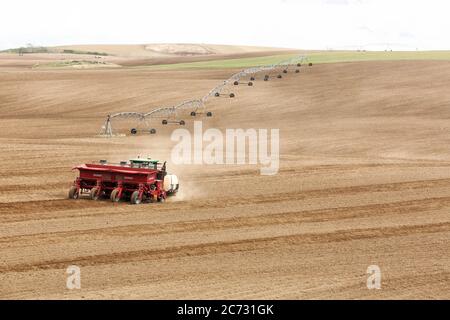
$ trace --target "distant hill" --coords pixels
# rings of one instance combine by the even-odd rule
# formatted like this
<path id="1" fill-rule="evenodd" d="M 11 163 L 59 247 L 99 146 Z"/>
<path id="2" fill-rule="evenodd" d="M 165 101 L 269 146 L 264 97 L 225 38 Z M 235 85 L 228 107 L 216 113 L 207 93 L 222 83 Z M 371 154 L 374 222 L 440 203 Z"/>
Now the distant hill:
<path id="1" fill-rule="evenodd" d="M 61 46 L 50 48 L 58 52 L 81 53 L 94 53 L 106 55 L 111 55 L 125 57 L 162 58 L 176 57 L 197 56 L 224 55 L 241 54 L 263 52 L 274 52 L 281 51 L 286 49 L 267 47 L 247 46 L 225 45 L 195 44 L 142 44 L 140 45 L 79 45 Z"/>

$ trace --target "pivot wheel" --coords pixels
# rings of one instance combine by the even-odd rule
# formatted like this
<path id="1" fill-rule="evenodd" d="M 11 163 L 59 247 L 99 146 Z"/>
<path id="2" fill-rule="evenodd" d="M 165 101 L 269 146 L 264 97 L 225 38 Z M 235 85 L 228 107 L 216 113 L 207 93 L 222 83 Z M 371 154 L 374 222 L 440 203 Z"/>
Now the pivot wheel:
<path id="1" fill-rule="evenodd" d="M 115 189 L 111 192 L 110 199 L 113 202 L 118 202 L 120 201 L 119 192 L 120 190 L 116 188 L 117 189 Z"/>
<path id="2" fill-rule="evenodd" d="M 249 86 L 253 86 L 253 82 L 249 82 L 248 85 Z"/>
<path id="3" fill-rule="evenodd" d="M 196 112 L 194 111 L 193 111 L 189 114 L 193 117 L 197 116 L 196 115 Z"/>
<path id="4" fill-rule="evenodd" d="M 98 200 L 100 197 L 100 192 L 99 188 L 95 187 L 91 189 L 90 194 L 90 198 L 93 200 Z"/>
<path id="5" fill-rule="evenodd" d="M 240 84 L 239 83 L 238 81 L 234 81 L 234 85 L 236 86 Z"/>
<path id="6" fill-rule="evenodd" d="M 280 74 L 276 77 L 279 79 L 283 78 L 282 77 L 282 75 Z"/>
<path id="7" fill-rule="evenodd" d="M 206 116 L 207 114 L 207 117 L 212 117 L 212 112 L 207 112 Z"/>
<path id="8" fill-rule="evenodd" d="M 229 96 L 230 98 L 234 98 L 235 96 L 235 94 L 234 93 L 230 93 Z"/>
<path id="9" fill-rule="evenodd" d="M 162 124 L 165 125 L 169 124 L 168 123 L 168 121 L 166 120 L 162 120 Z"/>
<path id="10" fill-rule="evenodd" d="M 79 191 L 76 187 L 72 186 L 69 191 L 69 194 L 68 195 L 69 199 L 75 199 L 75 200 L 79 198 Z"/>
<path id="11" fill-rule="evenodd" d="M 154 129 L 150 129 L 149 133 L 152 134 L 156 134 L 156 129 L 152 128 Z"/>
<path id="12" fill-rule="evenodd" d="M 130 132 L 132 135 L 136 135 L 137 133 L 137 129 L 133 128 L 130 130 Z"/>
<path id="13" fill-rule="evenodd" d="M 185 125 L 185 121 L 183 120 L 182 120 L 178 123 L 183 126 Z"/>
<path id="14" fill-rule="evenodd" d="M 139 190 L 138 192 L 137 190 L 132 193 L 130 201 L 131 201 L 131 204 L 140 204 L 142 200 L 139 197 Z"/>

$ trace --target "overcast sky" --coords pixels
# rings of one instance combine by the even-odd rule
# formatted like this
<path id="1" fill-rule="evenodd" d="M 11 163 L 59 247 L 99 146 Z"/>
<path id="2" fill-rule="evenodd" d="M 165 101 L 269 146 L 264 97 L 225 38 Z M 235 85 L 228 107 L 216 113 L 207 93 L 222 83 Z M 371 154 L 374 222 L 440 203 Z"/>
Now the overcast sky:
<path id="1" fill-rule="evenodd" d="M 0 49 L 23 46 L 29 43 L 43 46 L 73 44 L 198 43 L 256 45 L 311 49 L 386 49 L 403 50 L 450 49 L 450 2 L 443 0 L 254 0 L 161 0 L 155 1 L 143 0 L 0 0 Z"/>

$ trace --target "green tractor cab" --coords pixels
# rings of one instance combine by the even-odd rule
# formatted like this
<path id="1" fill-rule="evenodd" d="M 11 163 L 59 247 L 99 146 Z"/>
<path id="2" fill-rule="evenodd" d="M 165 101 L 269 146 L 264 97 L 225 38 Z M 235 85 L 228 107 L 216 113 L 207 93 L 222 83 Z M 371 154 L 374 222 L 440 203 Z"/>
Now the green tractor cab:
<path id="1" fill-rule="evenodd" d="M 157 169 L 157 164 L 160 162 L 157 160 L 153 160 L 149 158 L 147 159 L 138 158 L 136 159 L 131 159 L 129 160 L 130 164 L 131 167 L 140 168 L 152 168 Z"/>

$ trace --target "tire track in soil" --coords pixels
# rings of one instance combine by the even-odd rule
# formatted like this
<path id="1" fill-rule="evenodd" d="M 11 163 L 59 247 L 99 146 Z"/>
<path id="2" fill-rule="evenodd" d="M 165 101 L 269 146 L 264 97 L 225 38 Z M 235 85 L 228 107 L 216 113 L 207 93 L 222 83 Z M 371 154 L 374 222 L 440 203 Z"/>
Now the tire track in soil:
<path id="1" fill-rule="evenodd" d="M 441 187 L 450 187 L 450 179 L 446 178 L 444 179 L 421 180 L 391 183 L 385 184 L 375 184 L 355 186 L 330 188 L 314 190 L 296 191 L 290 192 L 274 193 L 263 196 L 259 195 L 238 198 L 216 197 L 211 200 L 198 199 L 194 202 L 188 201 L 178 201 L 173 203 L 169 203 L 164 207 L 153 208 L 159 212 L 165 212 L 174 210 L 185 209 L 192 210 L 206 208 L 224 208 L 230 206 L 246 205 L 252 204 L 302 200 L 309 198 L 331 197 L 342 195 L 353 195 L 361 193 L 388 192 L 395 192 L 405 190 L 417 190 L 426 188 Z M 90 208 L 107 207 L 113 208 L 114 204 L 107 201 L 90 201 L 81 199 L 76 201 L 65 199 L 59 200 L 42 200 L 23 202 L 0 203 L 0 222 L 14 222 L 32 220 L 41 220 L 35 218 L 36 212 L 40 210 L 48 213 L 52 211 L 67 210 L 77 210 Z M 105 212 L 89 214 L 86 216 L 105 215 Z M 20 214 L 20 217 L 8 219 L 8 215 L 14 215 Z M 80 215 L 72 215 L 75 217 Z"/>
<path id="2" fill-rule="evenodd" d="M 450 196 L 441 198 L 430 198 L 370 205 L 338 207 L 324 209 L 300 211 L 291 211 L 272 214 L 262 214 L 249 217 L 238 217 L 232 218 L 210 219 L 165 223 L 139 224 L 82 230 L 77 230 L 14 236 L 0 237 L 0 243 L 11 246 L 15 243 L 14 247 L 21 247 L 16 243 L 25 242 L 21 245 L 26 247 L 30 243 L 48 244 L 69 241 L 71 237 L 76 238 L 89 236 L 101 239 L 106 236 L 153 236 L 174 233 L 180 233 L 206 231 L 213 231 L 238 228 L 277 225 L 282 225 L 298 223 L 311 223 L 331 221 L 337 221 L 345 219 L 375 217 L 386 215 L 403 215 L 442 209 L 450 206 Z"/>
<path id="3" fill-rule="evenodd" d="M 65 269 L 67 265 L 74 264 L 81 267 L 142 261 L 147 260 L 155 260 L 177 258 L 188 256 L 196 256 L 212 254 L 249 251 L 272 248 L 279 246 L 317 243 L 331 243 L 365 239 L 386 238 L 409 235 L 417 233 L 426 234 L 431 233 L 450 232 L 450 222 L 436 224 L 360 229 L 323 233 L 315 233 L 295 235 L 271 237 L 233 241 L 205 243 L 201 244 L 172 247 L 163 249 L 130 251 L 88 256 L 83 256 L 71 259 L 53 259 L 34 264 L 23 264 L 0 266 L 0 273 L 13 272 L 22 272 L 53 269 Z"/>

